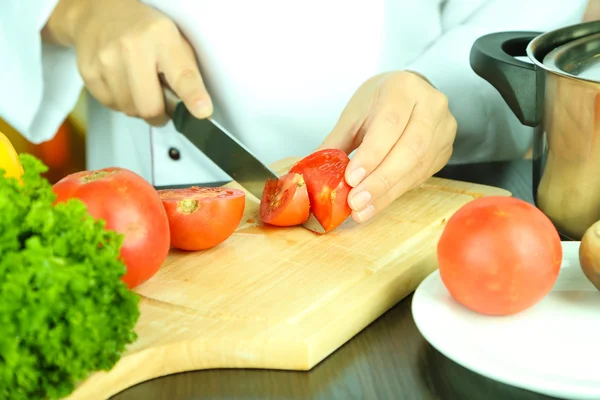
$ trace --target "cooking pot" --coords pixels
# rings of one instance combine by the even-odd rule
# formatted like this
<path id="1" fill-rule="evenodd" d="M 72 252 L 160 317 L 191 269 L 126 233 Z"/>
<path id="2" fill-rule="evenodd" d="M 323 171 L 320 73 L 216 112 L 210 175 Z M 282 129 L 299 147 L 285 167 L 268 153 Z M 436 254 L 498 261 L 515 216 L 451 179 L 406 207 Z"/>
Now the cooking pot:
<path id="1" fill-rule="evenodd" d="M 475 41 L 471 49 L 470 62 L 474 72 L 495 87 L 521 123 L 533 128 L 533 192 L 536 206 L 547 215 L 564 238 L 579 241 L 587 229 L 600 218 L 600 20 L 570 26 L 545 33 L 522 31 L 492 33 L 481 37 Z M 527 56 L 531 62 L 519 60 L 518 56 Z"/>

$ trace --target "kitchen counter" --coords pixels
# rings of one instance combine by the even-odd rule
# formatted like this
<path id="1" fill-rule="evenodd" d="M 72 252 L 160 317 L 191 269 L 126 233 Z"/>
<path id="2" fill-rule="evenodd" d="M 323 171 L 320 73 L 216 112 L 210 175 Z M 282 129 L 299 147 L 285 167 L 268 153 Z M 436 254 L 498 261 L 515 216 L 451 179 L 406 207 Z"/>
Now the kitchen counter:
<path id="1" fill-rule="evenodd" d="M 114 396 L 112 400 L 150 400 L 167 399 L 171 400 L 212 399 L 373 399 L 414 399 L 485 400 L 506 399 L 541 400 L 550 398 L 505 385 L 480 376 L 458 365 L 442 355 L 429 345 L 420 334 L 413 321 L 411 313 L 412 296 L 408 296 L 309 372 L 298 372 L 262 370 L 214 370 L 190 372 L 167 376 L 140 384 Z M 521 160 L 508 163 L 495 163 L 446 167 L 437 176 L 502 187 L 512 192 L 514 196 L 532 203 L 531 181 L 531 160 Z"/>

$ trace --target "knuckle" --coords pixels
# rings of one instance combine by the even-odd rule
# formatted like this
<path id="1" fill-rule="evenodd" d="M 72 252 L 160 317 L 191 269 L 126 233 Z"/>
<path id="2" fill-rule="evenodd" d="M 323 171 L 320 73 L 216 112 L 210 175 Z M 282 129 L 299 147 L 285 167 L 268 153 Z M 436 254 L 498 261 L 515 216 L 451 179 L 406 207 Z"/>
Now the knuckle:
<path id="1" fill-rule="evenodd" d="M 183 100 L 189 100 L 188 97 L 194 95 L 199 96 L 203 94 L 202 84 L 201 77 L 199 73 L 196 69 L 189 67 L 184 67 L 178 71 L 175 75 L 174 82 L 174 87 Z"/>
<path id="2" fill-rule="evenodd" d="M 115 53 L 112 46 L 108 46 L 110 47 L 105 48 L 98 52 L 97 58 L 98 62 L 103 69 L 110 69 L 114 68 L 116 61 Z"/>
<path id="3" fill-rule="evenodd" d="M 402 118 L 399 112 L 399 106 L 393 105 L 385 106 L 382 110 L 380 114 L 381 119 L 387 124 L 392 127 L 397 128 L 401 124 Z"/>
<path id="4" fill-rule="evenodd" d="M 79 71 L 81 75 L 82 78 L 86 84 L 87 85 L 93 85 L 97 83 L 101 80 L 101 78 L 97 72 L 92 68 L 91 67 L 86 65 L 83 65 L 79 67 Z"/>
<path id="5" fill-rule="evenodd" d="M 199 74 L 196 70 L 190 67 L 182 67 L 177 73 L 175 79 L 176 83 L 178 83 L 184 81 L 184 82 L 193 79 L 197 78 Z"/>
<path id="6" fill-rule="evenodd" d="M 141 41 L 137 38 L 133 36 L 125 36 L 119 40 L 118 45 L 120 53 L 124 56 L 128 58 L 134 58 L 140 47 L 140 43 Z"/>
<path id="7" fill-rule="evenodd" d="M 429 146 L 425 139 L 423 135 L 420 135 L 414 139 L 408 146 L 408 150 L 414 158 L 415 163 L 421 162 L 426 154 Z"/>
<path id="8" fill-rule="evenodd" d="M 157 119 L 161 117 L 164 113 L 164 108 L 162 105 L 158 104 L 154 104 L 154 105 L 147 106 L 140 109 L 138 114 L 142 119 L 149 120 Z"/>
<path id="9" fill-rule="evenodd" d="M 406 76 L 408 83 L 413 85 L 422 84 L 423 80 L 423 79 L 416 74 L 414 73 L 407 73 Z"/>
<path id="10" fill-rule="evenodd" d="M 123 113 L 130 117 L 139 117 L 139 113 L 135 106 L 132 104 L 120 104 L 120 108 Z"/>
<path id="11" fill-rule="evenodd" d="M 440 169 L 449 161 L 453 153 L 453 146 L 454 145 L 450 144 L 443 149 L 442 154 L 442 160 L 443 162 L 441 166 L 440 165 Z"/>
<path id="12" fill-rule="evenodd" d="M 414 88 L 420 85 L 422 85 L 422 78 L 421 78 L 415 74 L 410 72 L 406 72 L 401 75 L 401 80 L 399 83 L 404 86 L 410 88 Z"/>
<path id="13" fill-rule="evenodd" d="M 435 100 L 435 104 L 437 109 L 441 111 L 447 110 L 449 105 L 449 101 L 447 96 L 443 93 L 439 91 L 436 91 Z"/>
<path id="14" fill-rule="evenodd" d="M 378 177 L 379 185 L 381 186 L 382 192 L 383 193 L 387 193 L 391 190 L 392 186 L 393 186 L 391 181 L 387 176 L 383 174 L 379 174 Z"/>
<path id="15" fill-rule="evenodd" d="M 167 35 L 178 34 L 178 29 L 175 23 L 171 19 L 164 17 L 166 18 L 161 18 L 153 20 L 148 26 L 147 31 L 153 34 L 162 36 Z"/>
<path id="16" fill-rule="evenodd" d="M 119 111 L 119 108 L 114 100 L 115 99 L 109 98 L 111 99 L 101 100 L 101 101 L 99 100 L 104 106 L 114 111 Z"/>
<path id="17" fill-rule="evenodd" d="M 456 118 L 450 112 L 449 114 L 449 129 L 454 137 L 456 134 L 458 128 L 458 124 Z"/>
<path id="18" fill-rule="evenodd" d="M 420 158 L 415 164 L 413 169 L 413 173 L 416 175 L 418 175 L 423 171 L 424 171 L 426 166 L 423 158 Z"/>

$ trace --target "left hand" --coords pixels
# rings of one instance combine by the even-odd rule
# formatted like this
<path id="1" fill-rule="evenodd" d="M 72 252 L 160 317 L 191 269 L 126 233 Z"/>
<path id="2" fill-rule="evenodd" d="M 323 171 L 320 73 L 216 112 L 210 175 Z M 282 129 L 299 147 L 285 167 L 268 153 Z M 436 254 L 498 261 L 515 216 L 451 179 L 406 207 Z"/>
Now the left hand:
<path id="1" fill-rule="evenodd" d="M 357 90 L 344 110 L 336 125 L 319 148 L 337 148 L 349 154 L 357 149 L 346 170 L 345 179 L 352 188 L 347 201 L 352 209 L 352 218 L 357 222 L 364 222 L 377 214 L 405 192 L 419 185 L 441 169 L 450 159 L 456 134 L 457 122 L 449 110 L 446 96 L 434 88 L 427 80 L 412 72 L 398 71 L 378 75 L 368 80 Z"/>

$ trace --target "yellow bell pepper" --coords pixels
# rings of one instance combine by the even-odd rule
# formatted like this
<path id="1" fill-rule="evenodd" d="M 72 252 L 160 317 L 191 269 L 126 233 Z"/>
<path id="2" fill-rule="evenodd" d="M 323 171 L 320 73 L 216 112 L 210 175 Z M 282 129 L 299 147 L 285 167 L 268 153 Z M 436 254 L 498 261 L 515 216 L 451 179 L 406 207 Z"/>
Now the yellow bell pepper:
<path id="1" fill-rule="evenodd" d="M 0 169 L 3 169 L 5 172 L 5 177 L 12 177 L 20 179 L 24 171 L 22 166 L 18 155 L 15 149 L 7 137 L 0 131 Z"/>

